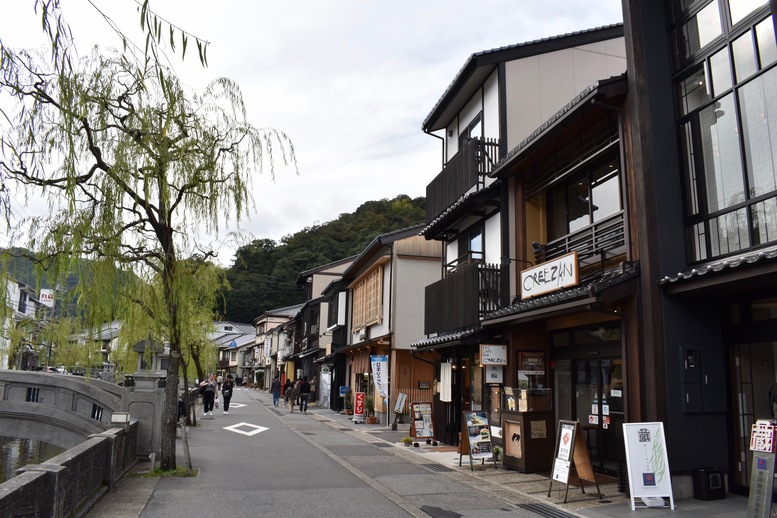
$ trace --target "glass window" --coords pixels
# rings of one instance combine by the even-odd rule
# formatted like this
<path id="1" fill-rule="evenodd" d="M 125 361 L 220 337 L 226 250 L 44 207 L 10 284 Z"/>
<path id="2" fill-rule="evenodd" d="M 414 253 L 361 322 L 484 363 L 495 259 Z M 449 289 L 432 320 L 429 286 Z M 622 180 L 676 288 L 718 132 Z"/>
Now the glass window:
<path id="1" fill-rule="evenodd" d="M 741 82 L 756 72 L 756 64 L 754 44 L 751 31 L 749 31 L 734 41 L 732 45 L 732 49 L 737 82 Z"/>
<path id="2" fill-rule="evenodd" d="M 694 215 L 699 213 L 698 190 L 698 184 L 696 172 L 692 126 L 689 122 L 681 126 L 681 137 L 682 155 L 684 158 L 684 162 L 686 173 L 686 210 L 689 215 Z"/>
<path id="3" fill-rule="evenodd" d="M 712 90 L 717 97 L 733 86 L 731 75 L 730 62 L 728 48 L 725 47 L 710 58 L 710 65 L 712 85 Z"/>
<path id="4" fill-rule="evenodd" d="M 742 201 L 744 196 L 744 190 L 736 115 L 734 107 L 733 95 L 729 94 L 700 112 L 699 118 L 704 165 L 708 212 L 715 212 Z"/>
<path id="5" fill-rule="evenodd" d="M 681 110 L 683 115 L 690 113 L 707 103 L 711 100 L 710 92 L 706 85 L 707 84 L 704 67 L 700 66 L 692 72 L 690 76 L 679 84 L 679 93 Z"/>
<path id="6" fill-rule="evenodd" d="M 775 170 L 775 160 L 777 160 L 777 98 L 775 94 L 777 90 L 777 69 L 773 69 L 768 72 L 756 78 L 745 85 L 739 90 L 739 98 L 744 138 L 749 186 L 751 196 L 759 196 L 777 190 L 777 174 Z"/>
<path id="7" fill-rule="evenodd" d="M 758 8 L 764 6 L 767 2 L 764 0 L 729 0 L 729 8 L 731 17 L 732 25 L 736 24 Z"/>
<path id="8" fill-rule="evenodd" d="M 712 252 L 713 256 L 723 255 L 739 251 L 750 246 L 747 219 L 747 215 L 745 209 L 733 211 L 712 219 L 710 223 L 710 228 Z"/>
<path id="9" fill-rule="evenodd" d="M 619 171 L 615 164 L 610 163 L 605 165 L 594 173 L 592 185 L 593 221 L 596 222 L 601 220 L 618 212 L 621 208 L 620 195 Z"/>
<path id="10" fill-rule="evenodd" d="M 697 51 L 704 47 L 716 38 L 722 34 L 720 15 L 717 0 L 715 0 L 705 7 L 685 24 L 683 28 L 683 33 L 685 41 L 685 57 L 689 57 L 695 55 Z"/>
<path id="11" fill-rule="evenodd" d="M 581 178 L 568 187 L 568 194 L 567 201 L 568 205 L 569 229 L 570 233 L 580 229 L 590 224 L 589 187 L 588 178 Z"/>
<path id="12" fill-rule="evenodd" d="M 752 206 L 751 215 L 751 221 L 754 245 L 769 243 L 777 240 L 777 198 L 773 197 Z"/>
<path id="13" fill-rule="evenodd" d="M 470 231 L 469 248 L 473 259 L 483 259 L 483 237 L 482 228 L 479 226 Z"/>
<path id="14" fill-rule="evenodd" d="M 762 68 L 774 62 L 777 58 L 777 44 L 775 41 L 775 32 L 772 15 L 758 24 L 755 29 L 761 66 Z"/>

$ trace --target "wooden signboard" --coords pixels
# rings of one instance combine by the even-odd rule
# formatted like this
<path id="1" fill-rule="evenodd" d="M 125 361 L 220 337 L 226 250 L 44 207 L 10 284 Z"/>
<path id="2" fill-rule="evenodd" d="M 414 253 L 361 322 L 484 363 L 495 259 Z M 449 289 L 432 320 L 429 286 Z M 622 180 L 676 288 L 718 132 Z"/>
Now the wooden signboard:
<path id="1" fill-rule="evenodd" d="M 550 484 L 547 497 L 550 497 L 554 480 L 566 485 L 564 504 L 567 500 L 569 487 L 569 476 L 572 469 L 574 469 L 580 482 L 581 492 L 585 493 L 583 480 L 594 483 L 600 499 L 603 498 L 594 474 L 590 458 L 578 421 L 570 421 L 560 420 L 559 425 L 555 450 Z"/>
<path id="2" fill-rule="evenodd" d="M 659 422 L 644 422 L 640 423 L 623 423 L 623 428 L 630 493 L 631 510 L 636 510 L 636 497 L 641 499 L 642 507 L 666 507 L 663 498 L 667 496 L 670 500 L 671 510 L 675 508 L 674 504 L 663 423 Z"/>
<path id="3" fill-rule="evenodd" d="M 484 465 L 486 460 L 493 460 L 495 469 L 497 468 L 496 458 L 494 451 L 490 426 L 487 412 L 481 411 L 463 411 L 461 439 L 459 447 L 460 459 L 459 465 L 460 467 L 463 455 L 469 455 L 471 470 L 474 470 L 474 461 L 480 459 Z"/>
<path id="4" fill-rule="evenodd" d="M 430 402 L 415 402 L 410 404 L 411 416 L 411 422 L 410 435 L 415 439 L 425 439 L 427 444 L 432 442 L 436 445 L 432 415 L 432 407 Z"/>

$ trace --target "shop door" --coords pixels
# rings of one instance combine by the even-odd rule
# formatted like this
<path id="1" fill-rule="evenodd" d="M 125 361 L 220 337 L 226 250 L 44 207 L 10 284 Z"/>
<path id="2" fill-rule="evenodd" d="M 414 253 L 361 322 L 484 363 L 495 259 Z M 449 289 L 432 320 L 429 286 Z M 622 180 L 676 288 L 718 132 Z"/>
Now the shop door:
<path id="1" fill-rule="evenodd" d="M 625 460 L 622 431 L 622 425 L 624 421 L 624 389 L 622 375 L 622 359 L 574 360 L 573 370 L 575 381 L 575 417 L 581 426 L 594 470 L 600 473 L 617 475 Z"/>

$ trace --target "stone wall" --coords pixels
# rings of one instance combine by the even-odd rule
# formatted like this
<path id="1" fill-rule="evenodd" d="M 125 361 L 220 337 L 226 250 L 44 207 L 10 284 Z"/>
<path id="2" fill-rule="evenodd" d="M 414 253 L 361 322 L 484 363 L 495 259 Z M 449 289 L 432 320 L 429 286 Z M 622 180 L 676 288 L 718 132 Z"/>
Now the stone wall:
<path id="1" fill-rule="evenodd" d="M 90 437 L 82 443 L 42 464 L 25 466 L 19 470 L 17 476 L 4 483 L 0 492 L 0 516 L 44 516 L 53 518 L 84 516 L 92 506 L 127 473 L 137 460 L 138 421 L 133 421 L 124 428 L 113 428 Z"/>

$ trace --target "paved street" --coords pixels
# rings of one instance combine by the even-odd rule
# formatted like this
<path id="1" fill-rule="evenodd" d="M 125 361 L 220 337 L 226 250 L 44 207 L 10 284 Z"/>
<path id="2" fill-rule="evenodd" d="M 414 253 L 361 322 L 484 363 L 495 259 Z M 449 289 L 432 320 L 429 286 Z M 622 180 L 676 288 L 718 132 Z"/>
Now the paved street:
<path id="1" fill-rule="evenodd" d="M 615 484 L 599 484 L 605 498 L 598 500 L 592 487 L 583 494 L 578 487 L 569 489 L 569 503 L 563 504 L 564 492 L 559 483 L 548 498 L 548 479 L 538 474 L 524 474 L 482 465 L 458 467 L 458 454 L 447 446 L 411 448 L 398 445 L 400 438 L 407 435 L 408 425 L 401 425 L 398 432 L 379 425 L 353 424 L 347 417 L 325 409 L 311 408 L 307 414 L 273 408 L 271 395 L 257 390 L 237 388 L 228 416 L 218 412 L 203 418 L 198 404 L 198 426 L 188 430 L 189 445 L 197 478 L 160 478 L 126 477 L 87 514 L 88 518 L 212 517 L 221 515 L 247 517 L 293 517 L 311 515 L 322 518 L 359 516 L 452 518 L 457 517 L 521 517 L 568 518 L 579 516 L 598 518 L 633 516 L 626 496 L 618 492 Z M 709 502 L 694 500 L 680 501 L 672 516 L 736 516 L 746 509 L 746 499 Z M 640 518 L 658 517 L 667 510 L 637 510 Z M 178 440 L 178 465 L 185 465 L 183 444 Z"/>
<path id="2" fill-rule="evenodd" d="M 232 516 L 301 516 L 313 513 L 316 517 L 369 515 L 385 517 L 425 516 L 448 517 L 538 516 L 532 512 L 509 505 L 470 486 L 428 468 L 423 459 L 388 442 L 356 430 L 326 416 L 334 412 L 315 409 L 306 414 L 273 408 L 270 395 L 254 390 L 236 389 L 229 415 L 224 416 L 219 408 L 212 418 L 199 416 L 198 426 L 189 430 L 189 443 L 194 467 L 200 471 L 196 478 L 167 477 L 162 479 L 130 477 L 120 483 L 118 489 L 108 494 L 87 516 L 187 518 L 228 514 Z M 179 465 L 184 465 L 183 446 L 178 442 Z M 397 438 L 406 435 L 405 431 L 392 433 Z"/>

